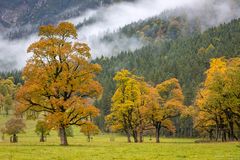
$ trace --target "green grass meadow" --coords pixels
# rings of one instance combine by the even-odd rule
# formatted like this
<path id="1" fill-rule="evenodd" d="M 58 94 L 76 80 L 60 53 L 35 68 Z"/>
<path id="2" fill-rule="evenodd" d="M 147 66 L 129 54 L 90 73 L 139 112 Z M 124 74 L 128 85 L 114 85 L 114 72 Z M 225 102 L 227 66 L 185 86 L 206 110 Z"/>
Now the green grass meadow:
<path id="1" fill-rule="evenodd" d="M 56 131 L 52 131 L 50 136 L 48 136 L 46 143 L 39 143 L 39 137 L 35 134 L 34 129 L 36 122 L 34 121 L 27 121 L 26 134 L 19 134 L 18 137 L 19 142 L 15 144 L 9 143 L 9 136 L 5 135 L 5 140 L 0 142 L 0 160 L 120 160 L 124 159 L 129 160 L 178 160 L 186 159 L 203 160 L 240 160 L 240 144 L 236 142 L 228 143 L 194 143 L 195 139 L 183 139 L 165 138 L 161 138 L 161 143 L 159 144 L 154 143 L 154 139 L 150 140 L 149 136 L 144 138 L 145 142 L 140 144 L 126 143 L 126 137 L 118 135 L 101 134 L 93 138 L 92 142 L 88 142 L 85 136 L 80 133 L 78 128 L 74 128 L 74 137 L 69 137 L 68 139 L 70 146 L 59 146 L 59 139 Z M 0 118 L 0 125 L 2 126 L 6 118 Z M 114 137 L 114 141 L 110 141 L 110 137 Z"/>

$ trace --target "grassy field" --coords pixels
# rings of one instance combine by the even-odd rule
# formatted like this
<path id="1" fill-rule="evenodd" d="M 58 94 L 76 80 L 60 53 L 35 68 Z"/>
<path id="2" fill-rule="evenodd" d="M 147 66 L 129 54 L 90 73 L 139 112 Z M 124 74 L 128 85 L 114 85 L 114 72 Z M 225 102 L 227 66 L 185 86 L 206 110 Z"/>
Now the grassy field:
<path id="1" fill-rule="evenodd" d="M 19 134 L 19 143 L 15 144 L 9 144 L 9 136 L 6 136 L 4 141 L 0 142 L 0 160 L 119 160 L 123 159 L 132 160 L 163 160 L 182 159 L 221 160 L 240 160 L 240 144 L 235 142 L 236 143 L 194 143 L 195 139 L 177 139 L 161 138 L 161 144 L 156 144 L 147 137 L 144 138 L 145 142 L 141 144 L 130 144 L 126 143 L 126 138 L 118 135 L 104 135 L 102 134 L 94 137 L 92 142 L 88 143 L 86 137 L 79 133 L 79 131 L 76 127 L 74 133 L 74 138 L 68 137 L 70 146 L 64 147 L 59 145 L 59 139 L 56 132 L 53 130 L 45 143 L 40 143 L 39 138 L 34 132 L 34 126 L 36 122 L 32 121 L 27 121 L 27 125 L 28 127 L 25 134 Z M 110 137 L 114 136 L 114 141 L 110 143 Z M 3 119 L 0 119 L 0 126 L 3 122 Z"/>

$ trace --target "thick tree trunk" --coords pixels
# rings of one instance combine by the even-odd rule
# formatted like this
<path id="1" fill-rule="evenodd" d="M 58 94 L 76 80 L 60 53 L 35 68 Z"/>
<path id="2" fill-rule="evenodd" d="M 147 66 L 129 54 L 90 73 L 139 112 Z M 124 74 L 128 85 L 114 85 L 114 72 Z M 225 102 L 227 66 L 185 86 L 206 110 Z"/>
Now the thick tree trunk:
<path id="1" fill-rule="evenodd" d="M 161 124 L 158 124 L 155 126 L 156 130 L 156 143 L 160 143 L 160 134 Z"/>
<path id="2" fill-rule="evenodd" d="M 66 131 L 64 126 L 61 126 L 59 130 L 59 134 L 61 143 L 61 145 L 66 146 L 68 145 Z"/>

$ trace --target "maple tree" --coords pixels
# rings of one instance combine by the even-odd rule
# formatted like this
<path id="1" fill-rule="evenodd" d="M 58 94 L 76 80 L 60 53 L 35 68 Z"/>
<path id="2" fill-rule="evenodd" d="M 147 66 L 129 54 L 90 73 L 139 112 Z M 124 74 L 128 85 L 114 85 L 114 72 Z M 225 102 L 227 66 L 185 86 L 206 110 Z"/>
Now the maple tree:
<path id="1" fill-rule="evenodd" d="M 150 100 L 148 106 L 147 114 L 149 119 L 151 123 L 155 128 L 155 130 L 156 142 L 159 143 L 160 141 L 160 132 L 161 128 L 165 128 L 171 131 L 175 131 L 175 129 L 174 125 L 172 121 L 172 118 L 180 116 L 182 112 L 183 112 L 185 108 L 183 103 L 184 99 L 184 98 L 181 87 L 177 79 L 173 78 L 168 80 L 167 80 L 157 85 L 156 87 L 151 89 Z"/>
<path id="2" fill-rule="evenodd" d="M 139 108 L 141 104 L 141 97 L 140 84 L 137 77 L 127 70 L 121 70 L 115 75 L 114 79 L 117 83 L 117 88 L 115 93 L 112 98 L 112 103 L 111 114 L 109 114 L 106 118 L 107 121 L 112 130 L 123 130 L 127 136 L 128 140 L 128 142 L 131 142 L 131 138 L 129 137 L 133 136 L 134 140 L 134 142 L 138 142 L 138 136 L 140 121 L 139 117 L 140 115 Z"/>
<path id="3" fill-rule="evenodd" d="M 133 136 L 134 142 L 143 141 L 143 131 L 155 127 L 156 133 L 156 142 L 159 142 L 160 133 L 160 129 L 164 127 L 172 131 L 176 130 L 171 119 L 178 116 L 182 113 L 185 108 L 183 104 L 183 98 L 182 90 L 179 84 L 177 79 L 174 78 L 166 81 L 156 86 L 155 88 L 145 82 L 141 77 L 137 77 L 127 70 L 120 70 L 113 79 L 117 82 L 117 88 L 115 93 L 112 98 L 112 105 L 111 112 L 106 118 L 107 121 L 112 130 L 120 130 L 124 131 L 128 138 L 128 142 L 131 142 L 130 136 Z"/>
<path id="4" fill-rule="evenodd" d="M 19 90 L 17 94 L 17 99 L 19 103 L 17 110 L 18 113 L 22 113 L 30 110 L 36 112 L 42 112 L 46 113 L 45 119 L 52 129 L 59 129 L 61 145 L 68 145 L 66 133 L 65 129 L 69 126 L 74 125 L 81 126 L 87 123 L 92 123 L 88 121 L 88 116 L 97 116 L 99 110 L 92 105 L 92 101 L 100 96 L 102 92 L 102 88 L 99 82 L 95 80 L 96 75 L 101 71 L 101 67 L 97 64 L 90 63 L 91 56 L 90 49 L 87 44 L 83 43 L 77 42 L 77 31 L 73 24 L 67 22 L 63 22 L 55 26 L 49 25 L 40 27 L 39 32 L 40 40 L 30 45 L 27 51 L 33 55 L 31 57 L 28 61 L 23 71 L 23 77 L 25 81 L 24 85 Z"/>

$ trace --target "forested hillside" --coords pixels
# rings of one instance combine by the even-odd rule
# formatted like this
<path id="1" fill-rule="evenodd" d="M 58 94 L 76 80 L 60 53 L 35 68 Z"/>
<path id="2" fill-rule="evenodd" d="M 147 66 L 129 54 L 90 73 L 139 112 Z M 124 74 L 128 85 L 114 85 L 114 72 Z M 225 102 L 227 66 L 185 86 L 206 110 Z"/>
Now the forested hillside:
<path id="1" fill-rule="evenodd" d="M 204 79 L 204 73 L 209 66 L 210 58 L 226 56 L 226 58 L 235 57 L 240 55 L 240 19 L 237 19 L 228 24 L 224 24 L 214 28 L 209 29 L 202 34 L 197 32 L 190 36 L 180 36 L 175 40 L 163 41 L 151 44 L 133 52 L 124 52 L 115 57 L 105 57 L 97 58 L 94 62 L 102 65 L 103 71 L 98 77 L 104 88 L 104 93 L 101 100 L 97 101 L 97 106 L 99 106 L 102 112 L 101 115 L 97 121 L 99 125 L 103 128 L 104 120 L 104 116 L 108 114 L 111 104 L 111 98 L 115 90 L 115 86 L 113 79 L 114 74 L 121 69 L 128 69 L 134 73 L 143 76 L 147 82 L 149 82 L 154 85 L 173 77 L 178 79 L 182 87 L 185 98 L 185 104 L 190 105 L 192 104 L 197 90 L 200 86 Z M 177 125 L 182 127 L 177 128 L 177 135 L 184 130 L 189 130 L 191 120 L 187 119 L 184 123 Z"/>
<path id="2" fill-rule="evenodd" d="M 95 9 L 101 6 L 105 5 L 109 5 L 117 2 L 126 1 L 135 1 L 133 0 L 67 0 L 69 1 L 63 0 L 24 0 L 26 1 L 18 0 L 12 0 L 10 1 L 6 0 L 2 0 L 0 3 L 0 30 L 4 31 L 8 29 L 11 29 L 6 37 L 13 39 L 17 38 L 21 38 L 28 35 L 28 34 L 36 32 L 39 26 L 39 25 L 50 24 L 54 24 L 62 20 L 68 19 L 74 17 L 82 15 L 86 11 L 90 9 Z"/>

